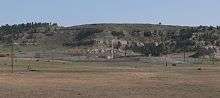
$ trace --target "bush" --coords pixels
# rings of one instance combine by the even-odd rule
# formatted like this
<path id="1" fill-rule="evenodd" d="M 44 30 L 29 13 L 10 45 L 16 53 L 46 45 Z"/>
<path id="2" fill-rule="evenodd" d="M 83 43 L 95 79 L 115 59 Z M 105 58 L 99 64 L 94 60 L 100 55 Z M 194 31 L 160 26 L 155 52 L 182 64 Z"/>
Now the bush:
<path id="1" fill-rule="evenodd" d="M 172 66 L 177 66 L 177 64 L 172 64 Z"/>

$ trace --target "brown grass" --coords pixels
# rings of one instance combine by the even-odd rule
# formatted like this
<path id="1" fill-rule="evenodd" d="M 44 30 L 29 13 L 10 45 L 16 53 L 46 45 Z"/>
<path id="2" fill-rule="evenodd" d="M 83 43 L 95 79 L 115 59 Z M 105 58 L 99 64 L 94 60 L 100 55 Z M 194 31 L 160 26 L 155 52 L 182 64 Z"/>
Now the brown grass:
<path id="1" fill-rule="evenodd" d="M 135 63 L 126 64 L 126 63 L 116 65 L 116 63 L 88 63 L 90 62 L 72 63 L 66 62 L 65 64 L 58 62 L 51 64 L 51 62 L 43 62 L 41 61 L 34 64 L 40 64 L 36 67 L 33 68 L 40 70 L 35 72 L 29 72 L 22 69 L 21 64 L 17 69 L 16 73 L 11 73 L 6 70 L 7 68 L 1 69 L 0 76 L 0 98 L 219 98 L 220 94 L 220 67 L 218 66 L 205 65 L 183 66 L 175 66 L 165 67 L 161 65 L 157 65 L 153 66 L 134 62 Z M 145 67 L 133 67 L 134 64 L 138 65 L 142 65 Z M 198 67 L 202 67 L 203 70 L 197 70 Z M 24 64 L 30 61 L 23 61 Z"/>

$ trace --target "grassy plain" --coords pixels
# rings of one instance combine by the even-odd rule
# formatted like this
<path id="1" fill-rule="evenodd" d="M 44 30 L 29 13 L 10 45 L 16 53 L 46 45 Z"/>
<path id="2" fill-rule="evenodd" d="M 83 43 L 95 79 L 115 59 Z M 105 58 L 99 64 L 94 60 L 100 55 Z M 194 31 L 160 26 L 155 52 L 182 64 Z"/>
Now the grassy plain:
<path id="1" fill-rule="evenodd" d="M 203 65 L 184 65 L 170 66 L 166 67 L 162 65 L 154 65 L 146 63 L 138 62 L 77 62 L 55 61 L 53 62 L 44 60 L 16 59 L 15 66 L 15 72 L 11 74 L 10 67 L 10 63 L 8 58 L 0 58 L 0 98 L 219 98 L 220 94 L 220 63 L 218 62 L 214 65 L 209 64 Z M 31 71 L 27 69 L 29 65 Z"/>

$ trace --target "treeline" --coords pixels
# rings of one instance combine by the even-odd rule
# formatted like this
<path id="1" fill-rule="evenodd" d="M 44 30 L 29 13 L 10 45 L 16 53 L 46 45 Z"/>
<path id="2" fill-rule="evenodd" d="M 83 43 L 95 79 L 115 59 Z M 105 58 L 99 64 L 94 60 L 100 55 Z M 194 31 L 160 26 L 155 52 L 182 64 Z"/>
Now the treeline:
<path id="1" fill-rule="evenodd" d="M 7 25 L 2 25 L 0 28 L 0 32 L 4 32 L 7 33 L 9 31 L 18 31 L 29 30 L 33 28 L 42 27 L 57 26 L 59 25 L 56 23 L 47 23 L 46 22 L 44 23 L 39 22 L 39 23 L 34 22 L 36 23 L 32 22 L 30 23 L 28 23 L 24 24 L 26 23 L 18 24 L 11 25 L 5 24 Z"/>
<path id="2" fill-rule="evenodd" d="M 19 38 L 19 34 L 22 33 L 26 32 L 33 33 L 37 33 L 37 29 L 39 28 L 43 28 L 47 29 L 48 32 L 51 26 L 52 27 L 58 27 L 58 24 L 56 23 L 40 23 L 42 22 L 37 23 L 32 22 L 30 23 L 26 23 L 18 24 L 10 25 L 8 24 L 0 26 L 0 42 L 5 43 L 7 43 L 11 41 L 13 36 L 14 41 L 15 40 Z"/>

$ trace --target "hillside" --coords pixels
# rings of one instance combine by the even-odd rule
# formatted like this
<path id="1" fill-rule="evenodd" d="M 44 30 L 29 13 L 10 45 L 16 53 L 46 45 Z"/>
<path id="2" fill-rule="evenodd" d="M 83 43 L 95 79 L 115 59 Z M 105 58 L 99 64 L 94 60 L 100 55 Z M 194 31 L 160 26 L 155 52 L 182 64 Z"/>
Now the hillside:
<path id="1" fill-rule="evenodd" d="M 42 51 L 47 52 L 56 51 L 60 52 L 63 51 L 79 55 L 95 56 L 107 58 L 111 58 L 112 54 L 117 57 L 124 56 L 140 55 L 151 56 L 159 56 L 167 54 L 178 53 L 193 52 L 198 53 L 191 56 L 196 57 L 204 55 L 208 55 L 216 52 L 220 44 L 220 28 L 211 26 L 200 26 L 196 27 L 182 26 L 160 25 L 152 24 L 90 24 L 67 27 L 58 26 L 57 24 L 47 23 L 26 23 L 28 24 L 6 25 L 0 27 L 0 37 L 1 51 L 3 52 L 8 50 L 7 46 L 8 47 L 12 41 L 13 37 L 13 41 L 16 46 L 16 50 L 21 52 L 34 51 Z M 204 51 L 208 51 L 208 52 L 203 54 Z"/>

